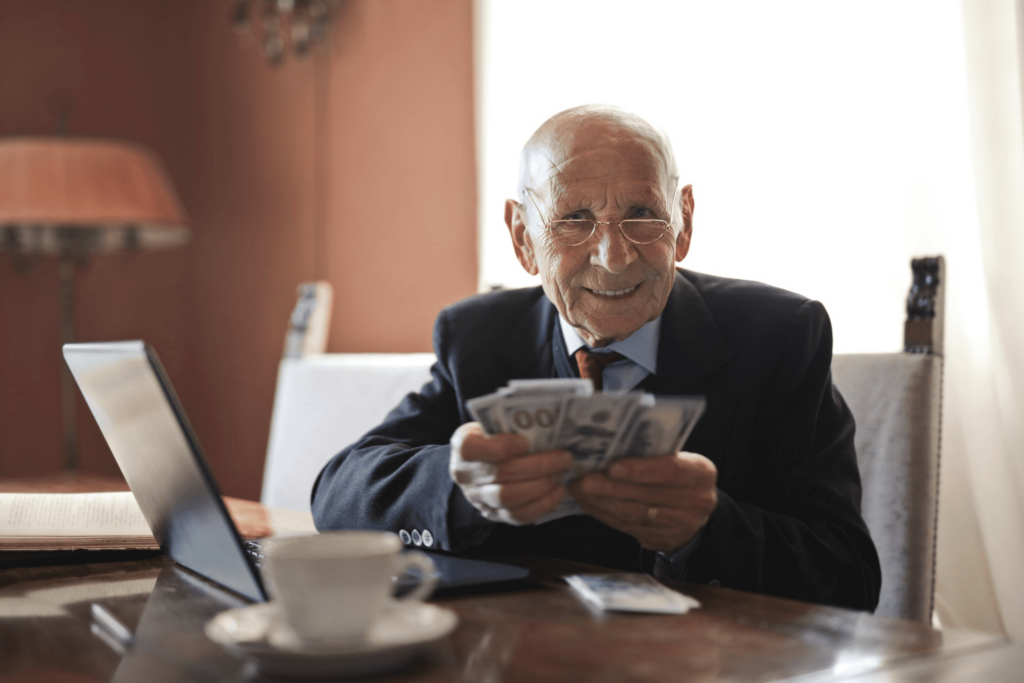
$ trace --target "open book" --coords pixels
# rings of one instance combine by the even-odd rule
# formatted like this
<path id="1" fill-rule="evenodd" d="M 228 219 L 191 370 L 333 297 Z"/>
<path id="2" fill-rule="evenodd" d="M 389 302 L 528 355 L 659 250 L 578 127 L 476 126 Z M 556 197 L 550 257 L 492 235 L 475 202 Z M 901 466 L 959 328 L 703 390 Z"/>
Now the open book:
<path id="1" fill-rule="evenodd" d="M 131 491 L 94 493 L 0 493 L 0 551 L 101 550 L 155 550 L 159 547 Z M 224 501 L 240 535 L 246 539 L 259 538 L 272 535 L 315 532 L 311 516 L 307 513 L 268 508 L 256 502 L 224 497 Z"/>
<path id="2" fill-rule="evenodd" d="M 104 492 L 100 493 L 0 493 L 0 550 L 137 549 L 158 549 L 158 545 L 132 493 L 128 492 Z"/>

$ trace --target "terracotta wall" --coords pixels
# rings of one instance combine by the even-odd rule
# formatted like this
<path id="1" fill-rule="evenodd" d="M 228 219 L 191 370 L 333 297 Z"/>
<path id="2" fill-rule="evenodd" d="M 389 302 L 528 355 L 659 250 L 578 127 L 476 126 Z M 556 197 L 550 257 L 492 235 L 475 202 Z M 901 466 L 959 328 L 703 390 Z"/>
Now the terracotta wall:
<path id="1" fill-rule="evenodd" d="M 72 133 L 132 138 L 153 146 L 166 163 L 195 225 L 192 245 L 177 252 L 97 259 L 79 279 L 79 339 L 147 338 L 158 348 L 226 494 L 258 498 L 278 357 L 297 282 L 321 278 L 333 282 L 336 298 L 329 351 L 429 351 L 432 320 L 440 307 L 473 292 L 476 286 L 475 165 L 473 142 L 471 3 L 467 0 L 349 0 L 336 21 L 330 51 L 274 69 L 260 55 L 255 41 L 236 38 L 227 22 L 231 2 L 44 1 L 23 4 L 0 0 L 0 135 L 50 132 L 54 124 L 46 102 L 56 90 L 73 95 Z M 6 261 L 0 265 L 0 477 L 54 471 L 60 464 L 57 304 L 55 265 L 43 261 L 27 273 L 15 273 Z M 83 405 L 81 418 L 83 469 L 113 473 L 117 468 Z"/>
<path id="2" fill-rule="evenodd" d="M 29 3 L 0 1 L 0 135 L 52 135 L 58 126 L 53 100 L 69 101 L 69 134 L 122 138 L 144 142 L 159 154 L 186 202 L 190 206 L 190 123 L 181 105 L 189 100 L 190 86 L 183 60 L 186 47 L 181 37 L 189 32 L 188 16 L 173 3 L 135 3 L 131 1 L 80 3 L 45 0 Z M 0 253 L 0 477 L 55 471 L 61 467 L 60 363 L 56 260 L 40 260 L 24 273 L 15 272 L 5 254 Z M 95 261 L 77 274 L 77 329 L 80 340 L 146 338 L 159 348 L 169 372 L 183 379 L 188 368 L 187 326 L 190 253 L 180 251 L 130 256 L 112 256 Z M 98 472 L 116 472 L 116 467 L 83 403 L 79 405 L 82 467 Z"/>

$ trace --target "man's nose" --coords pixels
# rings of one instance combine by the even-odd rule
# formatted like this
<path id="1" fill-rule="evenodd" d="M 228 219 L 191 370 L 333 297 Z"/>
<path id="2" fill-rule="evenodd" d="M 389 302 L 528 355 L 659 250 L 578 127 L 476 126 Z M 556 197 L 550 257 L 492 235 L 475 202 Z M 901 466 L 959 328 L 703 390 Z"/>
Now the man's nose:
<path id="1" fill-rule="evenodd" d="M 634 244 L 626 239 L 622 232 L 618 223 L 608 224 L 598 224 L 596 234 L 592 239 L 591 256 L 591 263 L 600 266 L 610 273 L 621 273 L 634 261 L 638 258 L 638 253 Z"/>

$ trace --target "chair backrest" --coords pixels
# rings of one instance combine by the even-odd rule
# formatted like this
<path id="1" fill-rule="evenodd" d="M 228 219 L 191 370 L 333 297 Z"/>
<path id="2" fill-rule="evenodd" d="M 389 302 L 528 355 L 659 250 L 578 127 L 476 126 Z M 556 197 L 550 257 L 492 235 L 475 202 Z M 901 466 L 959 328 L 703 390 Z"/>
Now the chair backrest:
<path id="1" fill-rule="evenodd" d="M 429 369 L 435 359 L 434 354 L 324 354 L 330 324 L 333 290 L 328 282 L 301 283 L 297 289 L 298 298 L 286 332 L 283 358 L 280 363 L 260 502 L 271 507 L 309 512 L 312 485 L 321 470 L 331 457 L 382 422 L 385 416 L 410 392 L 419 390 L 430 378 Z"/>
<path id="2" fill-rule="evenodd" d="M 944 262 L 942 256 L 912 261 L 914 280 L 908 300 L 904 352 L 887 354 L 840 354 L 833 357 L 833 379 L 853 413 L 857 424 L 855 440 L 863 486 L 862 512 L 880 555 L 883 591 L 875 614 L 930 623 L 933 607 L 941 411 Z"/>
<path id="3" fill-rule="evenodd" d="M 319 472 L 331 457 L 379 424 L 407 393 L 419 390 L 430 378 L 429 369 L 436 357 L 430 353 L 403 354 L 327 354 L 282 359 L 279 370 L 261 498 L 261 502 L 268 506 L 309 512 L 312 485 Z"/>

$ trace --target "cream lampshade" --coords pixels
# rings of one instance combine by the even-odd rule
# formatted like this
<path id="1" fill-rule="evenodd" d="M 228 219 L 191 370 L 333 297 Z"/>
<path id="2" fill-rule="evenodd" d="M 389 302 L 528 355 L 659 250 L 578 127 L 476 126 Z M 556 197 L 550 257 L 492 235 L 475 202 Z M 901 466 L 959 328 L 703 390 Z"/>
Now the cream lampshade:
<path id="1" fill-rule="evenodd" d="M 0 251 L 7 251 L 16 267 L 39 256 L 54 255 L 60 258 L 62 343 L 74 342 L 73 283 L 75 264 L 83 264 L 94 254 L 118 251 L 137 251 L 169 248 L 186 245 L 190 234 L 188 218 L 159 159 L 144 147 L 123 141 L 61 137 L 0 137 Z M 64 457 L 66 470 L 77 470 L 73 380 L 65 366 L 63 378 Z"/>
<path id="2" fill-rule="evenodd" d="M 189 240 L 188 218 L 159 160 L 144 147 L 120 141 L 65 138 L 26 138 L 0 138 L 0 241 L 4 250 L 29 254 L 60 254 L 70 249 L 95 253 L 128 249 L 148 250 L 181 246 Z M 68 231 L 81 231 L 77 237 L 64 237 Z"/>

